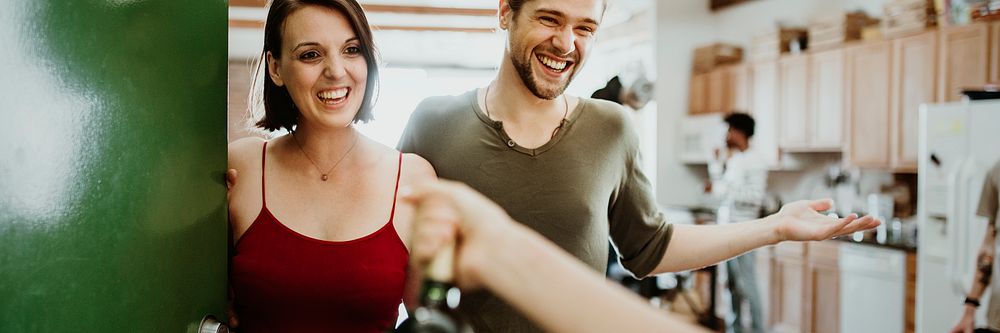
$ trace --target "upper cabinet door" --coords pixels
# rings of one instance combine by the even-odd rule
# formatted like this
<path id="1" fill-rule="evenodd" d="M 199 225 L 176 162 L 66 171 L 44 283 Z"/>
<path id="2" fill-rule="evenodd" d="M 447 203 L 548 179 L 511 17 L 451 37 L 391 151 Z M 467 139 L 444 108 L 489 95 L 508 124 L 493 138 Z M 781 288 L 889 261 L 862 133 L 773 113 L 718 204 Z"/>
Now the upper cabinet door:
<path id="1" fill-rule="evenodd" d="M 726 113 L 731 111 L 729 108 L 731 104 L 729 101 L 729 68 L 717 68 L 708 74 L 707 93 L 707 111 L 710 112 Z"/>
<path id="2" fill-rule="evenodd" d="M 944 28 L 941 30 L 940 63 L 941 79 L 939 85 L 939 101 L 956 101 L 961 100 L 961 89 L 968 87 L 980 87 L 989 80 L 989 41 L 990 25 L 978 23 L 966 26 Z"/>
<path id="3" fill-rule="evenodd" d="M 893 41 L 893 80 L 892 111 L 893 140 L 892 149 L 892 167 L 898 171 L 915 172 L 917 167 L 918 131 L 919 106 L 924 103 L 936 103 L 936 89 L 937 39 L 938 35 L 936 30 L 922 34 L 899 39 Z"/>
<path id="4" fill-rule="evenodd" d="M 890 107 L 891 81 L 889 72 L 891 61 L 891 46 L 889 42 L 876 42 L 852 47 L 847 50 L 848 79 L 849 85 L 847 100 L 850 122 L 850 134 L 848 140 L 848 163 L 859 167 L 882 168 L 890 167 Z"/>
<path id="5" fill-rule="evenodd" d="M 751 88 L 752 94 L 750 111 L 755 120 L 756 128 L 751 144 L 756 147 L 762 158 L 769 166 L 777 166 L 779 161 L 777 104 L 778 92 L 778 61 L 764 61 L 753 63 L 751 71 Z"/>
<path id="6" fill-rule="evenodd" d="M 785 148 L 800 149 L 809 147 L 808 136 L 811 128 L 809 124 L 810 118 L 807 113 L 808 109 L 809 89 L 809 55 L 799 55 L 786 57 L 780 60 L 779 65 L 780 78 L 779 82 L 780 90 L 779 109 L 780 147 Z"/>
<path id="7" fill-rule="evenodd" d="M 691 77 L 691 83 L 689 87 L 689 114 L 696 114 L 705 113 L 706 111 L 707 93 L 706 95 L 708 74 L 696 74 Z"/>
<path id="8" fill-rule="evenodd" d="M 730 73 L 729 71 L 730 99 L 731 103 L 729 111 L 742 112 L 749 112 L 751 106 L 750 103 L 751 98 L 750 81 L 750 71 L 748 66 L 744 65 L 737 65 L 730 67 Z"/>
<path id="9" fill-rule="evenodd" d="M 810 75 L 812 79 L 812 85 L 810 103 L 812 121 L 811 138 L 813 147 L 819 149 L 840 150 L 843 145 L 843 139 L 845 111 L 844 103 L 845 97 L 845 82 L 844 49 L 837 49 L 828 51 L 812 54 L 810 64 Z"/>

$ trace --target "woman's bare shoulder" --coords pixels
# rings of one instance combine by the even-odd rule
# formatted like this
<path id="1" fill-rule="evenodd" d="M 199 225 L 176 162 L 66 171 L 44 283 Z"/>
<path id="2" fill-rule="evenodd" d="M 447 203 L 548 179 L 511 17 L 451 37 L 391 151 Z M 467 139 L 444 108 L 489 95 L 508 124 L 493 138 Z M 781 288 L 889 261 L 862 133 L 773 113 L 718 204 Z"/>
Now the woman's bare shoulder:
<path id="1" fill-rule="evenodd" d="M 431 164 L 425 159 L 416 154 L 406 153 L 403 156 L 402 167 L 404 175 L 410 182 L 417 182 L 436 179 L 436 173 Z"/>
<path id="2" fill-rule="evenodd" d="M 228 154 L 229 168 L 237 169 L 237 170 L 245 168 L 250 165 L 254 164 L 253 162 L 259 162 L 263 145 L 266 140 L 259 137 L 245 137 L 229 143 L 227 150 L 228 150 Z"/>

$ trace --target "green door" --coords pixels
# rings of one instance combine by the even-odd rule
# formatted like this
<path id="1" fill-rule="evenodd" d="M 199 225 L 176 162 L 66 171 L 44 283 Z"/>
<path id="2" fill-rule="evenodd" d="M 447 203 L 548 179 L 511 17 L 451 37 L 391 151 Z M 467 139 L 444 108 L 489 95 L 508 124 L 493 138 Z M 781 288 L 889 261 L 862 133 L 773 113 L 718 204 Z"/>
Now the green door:
<path id="1" fill-rule="evenodd" d="M 225 190 L 221 180 L 226 164 L 226 110 L 227 4 L 221 0 L 0 0 L 0 209 L 0 332 L 194 332 L 204 314 L 223 317 L 226 297 L 227 236 Z"/>

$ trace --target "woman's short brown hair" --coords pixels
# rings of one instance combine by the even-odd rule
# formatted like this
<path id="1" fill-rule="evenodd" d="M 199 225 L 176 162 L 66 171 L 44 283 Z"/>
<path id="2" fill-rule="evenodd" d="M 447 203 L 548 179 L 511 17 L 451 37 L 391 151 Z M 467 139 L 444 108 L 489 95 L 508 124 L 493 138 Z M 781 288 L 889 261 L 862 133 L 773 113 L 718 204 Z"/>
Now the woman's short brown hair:
<path id="1" fill-rule="evenodd" d="M 257 94 L 257 87 L 262 81 L 263 85 L 262 96 L 256 98 L 252 97 L 251 108 L 262 100 L 264 111 L 260 120 L 256 122 L 256 126 L 269 131 L 275 131 L 283 128 L 291 132 L 297 124 L 299 113 L 286 87 L 276 85 L 269 75 L 269 66 L 266 59 L 267 52 L 271 52 L 274 58 L 280 58 L 282 47 L 282 33 L 285 21 L 290 14 L 297 10 L 310 5 L 320 6 L 336 10 L 345 15 L 359 40 L 361 52 L 366 62 L 368 72 L 365 93 L 361 107 L 354 118 L 354 122 L 368 122 L 374 119 L 372 109 L 377 95 L 378 83 L 378 67 L 372 33 L 363 9 L 356 0 L 271 0 L 265 25 L 263 49 L 256 74 L 263 78 L 253 80 L 252 90 Z"/>

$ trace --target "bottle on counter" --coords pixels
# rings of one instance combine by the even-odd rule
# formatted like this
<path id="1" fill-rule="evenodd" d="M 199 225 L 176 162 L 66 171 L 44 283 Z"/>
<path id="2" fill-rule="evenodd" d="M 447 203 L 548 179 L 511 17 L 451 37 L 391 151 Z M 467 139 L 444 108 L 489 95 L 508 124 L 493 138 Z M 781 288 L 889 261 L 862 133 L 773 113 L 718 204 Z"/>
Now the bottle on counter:
<path id="1" fill-rule="evenodd" d="M 419 298 L 420 306 L 414 310 L 406 320 L 396 329 L 396 333 L 472 333 L 471 328 L 457 311 L 457 302 L 451 305 L 448 301 L 449 293 L 455 294 L 458 290 L 453 284 L 454 244 L 449 244 L 440 251 L 426 268 Z"/>

